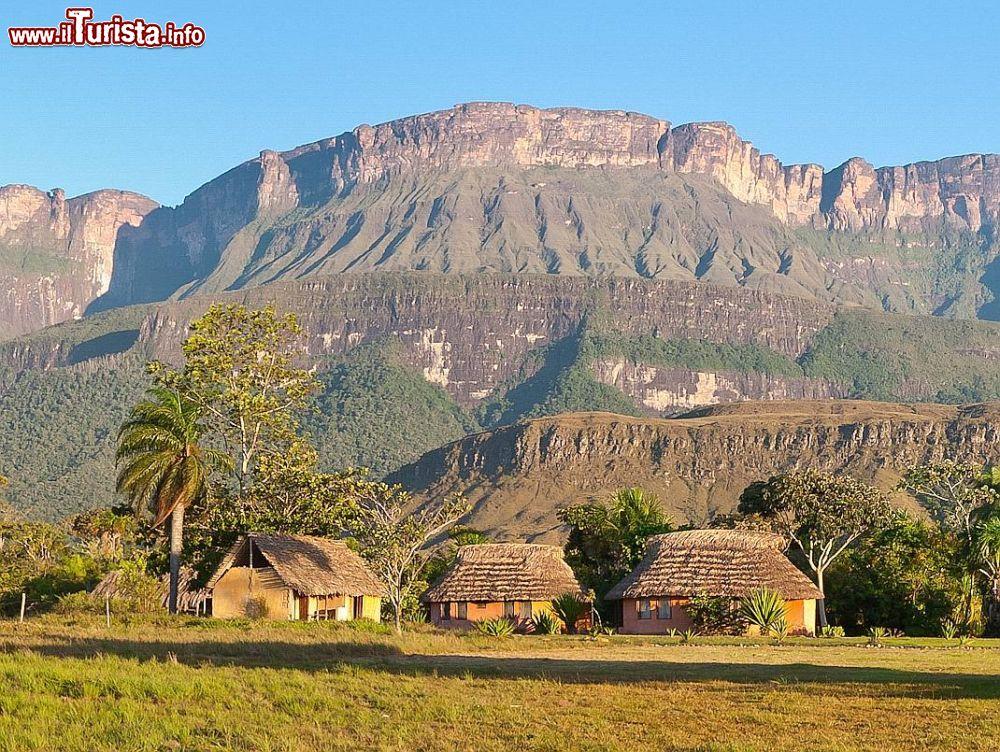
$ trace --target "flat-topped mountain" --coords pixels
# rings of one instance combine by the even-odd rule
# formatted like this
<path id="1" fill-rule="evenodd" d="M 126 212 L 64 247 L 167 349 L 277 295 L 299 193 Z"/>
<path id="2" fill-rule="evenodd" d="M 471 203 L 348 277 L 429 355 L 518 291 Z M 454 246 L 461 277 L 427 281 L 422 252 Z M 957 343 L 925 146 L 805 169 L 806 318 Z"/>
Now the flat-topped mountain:
<path id="1" fill-rule="evenodd" d="M 828 171 L 816 164 L 786 165 L 740 138 L 733 126 L 717 122 L 678 125 L 637 113 L 566 108 L 546 109 L 502 103 L 473 103 L 352 131 L 284 152 L 266 151 L 197 189 L 177 208 L 162 207 L 134 194 L 105 191 L 66 201 L 61 195 L 13 185 L 0 190 L 0 293 L 0 338 L 77 316 L 99 295 L 91 310 L 344 272 L 405 271 L 533 273 L 705 281 L 891 311 L 1000 319 L 997 227 L 1000 222 L 1000 156 L 969 155 L 896 167 L 876 167 L 858 158 Z M 70 232 L 74 215 L 87 229 Z"/>
<path id="2" fill-rule="evenodd" d="M 557 510 L 566 505 L 604 497 L 622 486 L 638 486 L 658 494 L 677 522 L 707 523 L 714 515 L 733 512 L 740 493 L 748 484 L 791 469 L 809 467 L 852 473 L 890 491 L 908 466 L 950 457 L 996 462 L 1000 457 L 1000 403 L 962 406 L 908 405 L 858 401 L 757 402 L 704 408 L 681 418 L 662 420 L 601 413 L 563 414 L 531 420 L 466 437 L 430 452 L 390 477 L 428 496 L 457 492 L 466 494 L 474 505 L 468 523 L 507 539 L 560 540 Z M 898 495 L 896 502 L 907 505 L 910 500 Z"/>
<path id="3" fill-rule="evenodd" d="M 200 188 L 176 209 L 159 210 L 118 245 L 116 277 L 99 307 L 257 285 L 286 278 L 374 269 L 612 275 L 701 280 L 901 311 L 992 317 L 995 312 L 996 230 L 1000 213 L 1000 156 L 981 154 L 879 170 L 857 158 L 827 173 L 818 165 L 785 165 L 744 141 L 726 123 L 693 123 L 672 128 L 668 122 L 636 113 L 563 108 L 546 110 L 504 103 L 473 103 L 353 131 L 282 153 L 267 151 Z"/>

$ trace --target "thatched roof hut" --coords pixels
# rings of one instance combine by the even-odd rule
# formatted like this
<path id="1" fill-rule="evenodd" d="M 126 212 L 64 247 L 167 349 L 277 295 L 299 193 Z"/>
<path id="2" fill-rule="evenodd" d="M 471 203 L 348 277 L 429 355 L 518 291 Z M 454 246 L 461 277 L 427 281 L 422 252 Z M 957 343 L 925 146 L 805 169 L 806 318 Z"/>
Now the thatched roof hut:
<path id="1" fill-rule="evenodd" d="M 180 613 L 199 614 L 205 612 L 207 600 L 210 596 L 210 591 L 196 585 L 196 573 L 192 568 L 181 568 L 178 592 L 178 609 Z M 125 573 L 121 570 L 112 570 L 97 584 L 90 594 L 93 598 L 103 600 L 107 598 L 113 601 L 131 596 L 125 582 Z M 169 594 L 169 573 L 158 579 L 156 595 L 162 608 L 167 609 Z"/>
<path id="2" fill-rule="evenodd" d="M 822 598 L 821 594 L 812 582 L 785 557 L 783 539 L 775 534 L 738 530 L 693 530 L 652 536 L 647 543 L 647 554 L 633 571 L 607 593 L 606 600 L 676 597 L 700 595 L 742 597 L 761 586 L 778 592 L 785 600 L 805 600 Z"/>
<path id="3" fill-rule="evenodd" d="M 361 557 L 340 540 L 310 536 L 249 534 L 240 538 L 226 555 L 206 585 L 211 590 L 225 573 L 234 566 L 270 566 L 286 586 L 303 596 L 320 596 L 334 594 L 349 596 L 381 596 L 384 590 L 383 585 L 369 569 Z"/>
<path id="4" fill-rule="evenodd" d="M 562 550 L 557 546 L 533 544 L 505 543 L 493 543 L 463 546 L 458 549 L 457 560 L 423 596 L 423 602 L 458 602 L 546 601 L 568 592 L 587 597 L 562 555 Z"/>

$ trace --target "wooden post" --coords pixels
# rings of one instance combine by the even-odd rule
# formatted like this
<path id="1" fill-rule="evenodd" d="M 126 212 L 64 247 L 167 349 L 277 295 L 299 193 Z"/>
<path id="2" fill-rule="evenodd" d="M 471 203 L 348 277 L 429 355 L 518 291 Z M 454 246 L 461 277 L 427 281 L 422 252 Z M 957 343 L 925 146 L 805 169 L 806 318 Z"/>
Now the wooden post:
<path id="1" fill-rule="evenodd" d="M 110 594 L 106 594 L 105 598 L 105 602 L 106 622 L 108 628 L 112 627 L 111 626 L 111 622 L 110 599 Z"/>
<path id="2" fill-rule="evenodd" d="M 20 616 L 19 620 L 22 624 L 25 618 L 26 604 L 26 592 L 22 592 L 21 599 L 20 612 Z"/>

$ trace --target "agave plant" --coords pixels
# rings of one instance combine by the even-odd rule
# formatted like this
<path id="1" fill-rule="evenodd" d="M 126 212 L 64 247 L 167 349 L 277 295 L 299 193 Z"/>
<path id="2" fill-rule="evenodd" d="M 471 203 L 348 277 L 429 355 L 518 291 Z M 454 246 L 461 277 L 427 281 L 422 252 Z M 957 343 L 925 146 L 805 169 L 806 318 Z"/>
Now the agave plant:
<path id="1" fill-rule="evenodd" d="M 561 624 L 553 614 L 547 611 L 541 611 L 533 616 L 531 620 L 534 634 L 550 635 L 560 633 L 561 629 Z"/>
<path id="2" fill-rule="evenodd" d="M 783 615 L 772 624 L 768 631 L 768 635 L 778 644 L 782 643 L 789 633 L 789 625 L 784 615 Z"/>
<path id="3" fill-rule="evenodd" d="M 842 638 L 845 636 L 845 632 L 842 626 L 827 625 L 821 629 L 820 635 L 825 638 Z"/>
<path id="4" fill-rule="evenodd" d="M 505 638 L 514 634 L 515 630 L 515 625 L 511 620 L 501 617 L 479 621 L 475 625 L 477 630 L 482 634 L 493 637 L 501 638 Z"/>
<path id="5" fill-rule="evenodd" d="M 951 640 L 956 638 L 959 633 L 958 625 L 952 619 L 945 619 L 941 626 L 941 636 L 946 639 Z"/>
<path id="6" fill-rule="evenodd" d="M 743 617 L 751 624 L 757 626 L 762 634 L 771 634 L 784 623 L 787 634 L 787 607 L 785 602 L 777 592 L 766 588 L 759 588 L 746 596 L 741 600 L 740 611 Z"/>
<path id="7" fill-rule="evenodd" d="M 551 601 L 551 608 L 556 617 L 562 621 L 567 633 L 576 634 L 577 623 L 586 615 L 589 606 L 572 593 L 564 593 Z"/>
<path id="8" fill-rule="evenodd" d="M 693 629 L 690 628 L 680 633 L 680 644 L 690 644 L 697 635 L 698 633 Z"/>
<path id="9" fill-rule="evenodd" d="M 875 626 L 868 629 L 868 646 L 873 647 L 882 647 L 882 640 L 888 636 L 888 632 L 884 627 Z"/>

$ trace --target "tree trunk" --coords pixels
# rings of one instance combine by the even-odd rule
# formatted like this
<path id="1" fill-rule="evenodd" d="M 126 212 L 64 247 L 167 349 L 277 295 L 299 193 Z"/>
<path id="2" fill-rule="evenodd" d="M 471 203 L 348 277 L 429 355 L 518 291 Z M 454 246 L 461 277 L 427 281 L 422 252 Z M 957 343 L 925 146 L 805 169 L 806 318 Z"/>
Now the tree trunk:
<path id="1" fill-rule="evenodd" d="M 176 614 L 178 610 L 178 598 L 183 536 L 184 514 L 185 510 L 184 505 L 177 505 L 171 515 L 171 521 L 169 547 L 169 583 L 168 606 L 169 613 Z"/>
<path id="2" fill-rule="evenodd" d="M 401 599 L 393 604 L 395 627 L 396 634 L 402 634 L 402 629 L 401 625 L 402 617 L 402 602 Z"/>
<path id="3" fill-rule="evenodd" d="M 989 598 L 986 610 L 985 636 L 996 637 L 1000 636 L 1000 575 L 992 579 L 991 584 Z"/>
<path id="4" fill-rule="evenodd" d="M 817 586 L 822 596 L 817 603 L 817 613 L 820 631 L 828 625 L 825 606 L 824 569 L 817 569 Z"/>

